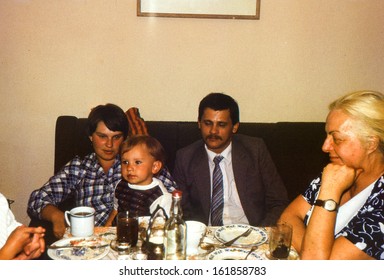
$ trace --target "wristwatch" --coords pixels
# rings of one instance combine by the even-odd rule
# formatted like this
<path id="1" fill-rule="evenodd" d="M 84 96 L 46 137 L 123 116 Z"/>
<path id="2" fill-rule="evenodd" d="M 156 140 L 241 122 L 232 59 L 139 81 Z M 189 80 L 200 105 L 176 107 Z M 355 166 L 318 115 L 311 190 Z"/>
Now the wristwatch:
<path id="1" fill-rule="evenodd" d="M 336 201 L 335 201 L 332 199 L 323 200 L 317 199 L 314 204 L 314 205 L 322 207 L 326 210 L 332 212 L 337 210 L 339 206 Z"/>

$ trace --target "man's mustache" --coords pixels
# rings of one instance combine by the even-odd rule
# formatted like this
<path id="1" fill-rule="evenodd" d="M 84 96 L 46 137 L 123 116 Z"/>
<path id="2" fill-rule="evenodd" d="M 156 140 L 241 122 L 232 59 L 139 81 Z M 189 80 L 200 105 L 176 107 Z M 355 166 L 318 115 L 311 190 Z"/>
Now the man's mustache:
<path id="1" fill-rule="evenodd" d="M 217 140 L 222 140 L 222 138 L 220 136 L 216 135 L 209 135 L 205 138 L 208 140 L 210 139 Z"/>

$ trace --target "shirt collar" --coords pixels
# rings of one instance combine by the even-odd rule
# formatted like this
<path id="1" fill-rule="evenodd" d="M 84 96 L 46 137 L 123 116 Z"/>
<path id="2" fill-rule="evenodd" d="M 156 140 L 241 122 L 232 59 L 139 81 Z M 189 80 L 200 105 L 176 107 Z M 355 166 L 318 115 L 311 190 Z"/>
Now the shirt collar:
<path id="1" fill-rule="evenodd" d="M 224 159 L 222 160 L 229 162 L 231 161 L 232 141 L 228 146 L 220 155 L 224 157 Z M 209 162 L 213 163 L 213 159 L 216 158 L 214 157 L 220 154 L 217 154 L 208 149 L 206 145 L 205 144 L 205 149 L 206 149 L 209 161 Z"/>
<path id="2" fill-rule="evenodd" d="M 107 174 L 104 173 L 105 172 L 104 171 L 97 158 L 97 156 L 95 152 L 94 152 L 85 157 L 87 158 L 84 159 L 86 160 L 85 165 L 99 173 L 103 173 L 106 175 L 107 176 L 111 176 L 116 173 L 120 173 L 121 171 L 121 159 L 119 153 L 116 157 L 114 163 L 108 171 Z"/>

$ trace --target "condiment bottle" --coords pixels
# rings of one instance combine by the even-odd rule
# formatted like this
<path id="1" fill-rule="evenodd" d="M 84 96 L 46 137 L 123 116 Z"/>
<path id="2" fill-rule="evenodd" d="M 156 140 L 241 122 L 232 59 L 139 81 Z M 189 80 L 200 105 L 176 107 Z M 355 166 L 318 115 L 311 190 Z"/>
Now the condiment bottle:
<path id="1" fill-rule="evenodd" d="M 164 209 L 158 205 L 156 209 L 153 213 L 149 221 L 148 229 L 147 229 L 145 241 L 143 245 L 144 249 L 147 254 L 149 260 L 162 260 L 164 257 L 164 234 L 165 228 L 164 228 L 167 217 L 166 213 Z"/>
<path id="2" fill-rule="evenodd" d="M 164 257 L 165 260 L 186 260 L 186 225 L 183 219 L 182 215 L 183 215 L 181 206 L 182 192 L 177 190 L 172 193 L 172 201 L 170 217 L 166 222 L 165 225 L 164 246 L 165 250 Z"/>

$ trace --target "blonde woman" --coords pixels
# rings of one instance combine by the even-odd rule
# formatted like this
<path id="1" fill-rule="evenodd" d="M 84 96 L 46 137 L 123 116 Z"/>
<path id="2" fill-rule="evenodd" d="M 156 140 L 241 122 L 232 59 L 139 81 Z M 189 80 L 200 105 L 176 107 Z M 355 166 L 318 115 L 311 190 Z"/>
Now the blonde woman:
<path id="1" fill-rule="evenodd" d="M 330 162 L 324 169 L 321 175 L 313 181 L 305 192 L 299 196 L 285 209 L 280 219 L 293 224 L 293 245 L 299 252 L 302 259 L 384 259 L 384 122 L 384 95 L 378 92 L 366 91 L 360 91 L 343 96 L 330 104 L 326 124 L 326 138 L 322 147 L 323 151 L 329 154 Z"/>

